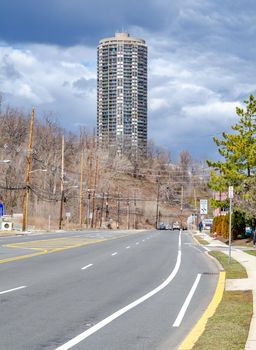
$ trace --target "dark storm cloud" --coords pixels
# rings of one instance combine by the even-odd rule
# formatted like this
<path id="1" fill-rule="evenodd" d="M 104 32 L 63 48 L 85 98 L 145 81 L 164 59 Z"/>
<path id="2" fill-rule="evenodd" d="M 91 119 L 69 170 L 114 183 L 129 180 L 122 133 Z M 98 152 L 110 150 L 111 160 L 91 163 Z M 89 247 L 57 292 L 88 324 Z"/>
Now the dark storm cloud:
<path id="1" fill-rule="evenodd" d="M 96 79 L 86 79 L 82 77 L 74 82 L 73 83 L 73 87 L 80 91 L 95 90 L 96 88 Z"/>
<path id="2" fill-rule="evenodd" d="M 127 29 L 127 25 L 137 26 L 141 26 L 147 29 L 159 30 L 163 26 L 163 21 L 161 11 L 162 6 L 156 1 L 140 0 L 121 1 L 111 0 L 96 0 L 92 1 L 80 0 L 45 0 L 41 1 L 27 0 L 2 0 L 0 3 L 0 40 L 7 42 L 25 42 L 48 43 L 68 46 L 82 43 L 88 45 L 95 45 L 102 34 L 112 36 L 115 31 Z"/>
<path id="3" fill-rule="evenodd" d="M 55 44 L 63 46 L 70 46 L 78 44 L 95 45 L 102 36 L 111 36 L 117 31 L 126 30 L 138 27 L 154 35 L 160 33 L 168 38 L 178 40 L 181 45 L 191 44 L 196 48 L 202 44 L 206 47 L 210 46 L 219 49 L 242 51 L 244 55 L 251 55 L 254 49 L 252 45 L 246 45 L 245 43 L 253 42 L 255 38 L 256 17 L 254 0 L 245 0 L 241 1 L 233 0 L 174 0 L 170 1 L 164 0 L 96 0 L 92 1 L 86 0 L 45 0 L 41 1 L 29 0 L 1 0 L 0 5 L 0 40 L 10 43 L 36 43 Z"/>

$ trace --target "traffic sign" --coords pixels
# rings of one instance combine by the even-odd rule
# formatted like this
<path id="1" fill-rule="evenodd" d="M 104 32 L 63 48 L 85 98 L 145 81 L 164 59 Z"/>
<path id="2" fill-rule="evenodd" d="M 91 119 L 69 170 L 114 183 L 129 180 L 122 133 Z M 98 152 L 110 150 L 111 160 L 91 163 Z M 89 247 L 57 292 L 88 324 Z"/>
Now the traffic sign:
<path id="1" fill-rule="evenodd" d="M 5 214 L 4 211 L 4 204 L 2 203 L 0 203 L 0 217 L 1 217 Z"/>
<path id="2" fill-rule="evenodd" d="M 233 199 L 233 186 L 229 186 L 228 193 L 229 191 L 229 199 Z"/>
<path id="3" fill-rule="evenodd" d="M 200 214 L 203 215 L 208 214 L 208 200 L 206 199 L 200 199 Z"/>

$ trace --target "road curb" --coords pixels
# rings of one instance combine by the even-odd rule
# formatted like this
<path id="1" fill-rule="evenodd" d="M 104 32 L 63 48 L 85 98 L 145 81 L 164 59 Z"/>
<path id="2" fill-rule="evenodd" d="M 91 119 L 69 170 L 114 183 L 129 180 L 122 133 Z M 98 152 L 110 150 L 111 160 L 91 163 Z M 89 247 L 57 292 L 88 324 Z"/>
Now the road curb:
<path id="1" fill-rule="evenodd" d="M 223 270 L 219 273 L 219 277 L 216 289 L 213 297 L 210 303 L 205 311 L 199 320 L 179 346 L 177 350 L 191 350 L 199 338 L 202 334 L 206 326 L 208 319 L 213 316 L 220 302 L 221 302 L 224 291 L 225 283 L 225 278 L 226 274 Z"/>

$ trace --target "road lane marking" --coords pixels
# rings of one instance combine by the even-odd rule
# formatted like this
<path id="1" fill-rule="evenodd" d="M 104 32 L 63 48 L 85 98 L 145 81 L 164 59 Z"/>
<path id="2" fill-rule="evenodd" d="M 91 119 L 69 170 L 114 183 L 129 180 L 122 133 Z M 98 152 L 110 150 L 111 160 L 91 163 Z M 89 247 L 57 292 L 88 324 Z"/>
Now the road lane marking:
<path id="1" fill-rule="evenodd" d="M 126 249 L 130 249 L 130 246 L 127 246 Z"/>
<path id="2" fill-rule="evenodd" d="M 33 253 L 25 254 L 11 257 L 2 259 L 0 259 L 0 264 L 7 263 L 19 260 L 29 259 L 30 258 L 49 254 L 63 251 L 84 246 L 91 244 L 99 243 L 103 242 L 107 240 L 112 240 L 117 239 L 122 237 L 101 238 L 95 239 L 97 238 L 85 238 L 81 239 L 79 243 L 67 244 L 67 237 L 62 237 L 58 238 L 54 238 L 32 241 L 10 243 L 3 246 L 3 247 L 12 248 L 28 249 L 36 252 Z M 63 246 L 60 245 L 56 247 L 57 242 L 63 243 Z M 49 245 L 46 245 L 48 241 Z M 49 243 L 54 243 L 52 244 Z"/>
<path id="3" fill-rule="evenodd" d="M 136 245 L 139 245 L 139 242 L 136 242 Z"/>
<path id="4" fill-rule="evenodd" d="M 179 247 L 175 266 L 171 273 L 164 282 L 154 289 L 138 299 L 119 310 L 115 312 L 111 315 L 101 321 L 64 344 L 54 350 L 67 350 L 73 347 L 93 334 L 116 319 L 145 301 L 153 296 L 159 292 L 167 286 L 174 278 L 178 272 L 181 264 L 181 250 L 179 245 Z M 179 241 L 180 243 L 180 238 Z"/>
<path id="5" fill-rule="evenodd" d="M 3 291 L 0 292 L 0 296 L 2 294 L 4 294 L 18 290 L 26 288 L 26 286 L 21 286 L 19 287 L 18 287 L 11 289 Z"/>
<path id="6" fill-rule="evenodd" d="M 114 256 L 118 254 L 119 253 L 115 252 L 110 255 Z"/>
<path id="7" fill-rule="evenodd" d="M 84 270 L 92 266 L 93 266 L 93 264 L 89 264 L 81 268 L 81 270 Z"/>
<path id="8" fill-rule="evenodd" d="M 142 241 L 143 242 L 145 242 L 144 238 Z"/>
<path id="9" fill-rule="evenodd" d="M 208 319 L 213 316 L 218 306 L 221 301 L 223 295 L 225 284 L 225 279 L 226 273 L 222 271 L 219 274 L 219 276 L 218 283 L 213 297 L 210 303 L 205 311 L 201 317 L 193 328 L 180 345 L 179 344 L 178 350 L 191 350 L 203 332 L 206 326 Z"/>
<path id="10" fill-rule="evenodd" d="M 195 292 L 200 280 L 202 275 L 200 274 L 198 274 L 190 291 L 175 321 L 173 324 L 173 327 L 179 327 L 182 321 L 188 307 Z"/>

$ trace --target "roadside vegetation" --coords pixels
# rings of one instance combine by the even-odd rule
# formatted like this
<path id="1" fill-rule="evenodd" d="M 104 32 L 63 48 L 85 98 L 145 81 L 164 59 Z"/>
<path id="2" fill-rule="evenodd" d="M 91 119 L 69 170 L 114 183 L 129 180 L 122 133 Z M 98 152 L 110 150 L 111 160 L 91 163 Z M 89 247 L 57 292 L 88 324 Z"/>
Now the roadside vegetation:
<path id="1" fill-rule="evenodd" d="M 217 259 L 223 267 L 226 272 L 226 278 L 230 279 L 234 279 L 247 278 L 247 273 L 245 268 L 239 263 L 234 259 L 232 257 L 230 263 L 228 261 L 228 255 L 218 251 L 212 251 L 208 253 L 210 255 Z"/>
<path id="2" fill-rule="evenodd" d="M 228 237 L 228 233 L 229 219 L 227 213 L 229 209 L 229 201 L 227 193 L 229 186 L 233 186 L 234 190 L 232 225 L 232 240 L 244 238 L 245 231 L 245 227 L 255 227 L 256 207 L 256 156 L 256 100 L 252 94 L 244 102 L 244 108 L 236 107 L 237 122 L 231 126 L 231 133 L 223 132 L 221 137 L 215 137 L 213 138 L 220 156 L 220 160 L 216 161 L 207 161 L 208 166 L 212 168 L 210 177 L 209 186 L 214 192 L 214 197 L 211 201 L 211 206 L 220 213 L 214 220 L 212 228 L 212 232 L 226 238 Z"/>
<path id="3" fill-rule="evenodd" d="M 205 330 L 193 348 L 193 350 L 214 350 L 218 349 L 225 350 L 240 350 L 244 349 L 248 335 L 253 309 L 253 300 L 251 291 L 224 291 L 222 300 L 213 316 L 208 321 Z M 247 274 L 243 266 L 233 259 L 228 264 L 228 256 L 221 252 L 213 251 L 208 253 L 217 259 L 221 264 L 226 272 L 226 278 L 246 278 Z"/>
<path id="4" fill-rule="evenodd" d="M 208 321 L 204 332 L 193 348 L 193 350 L 214 350 L 218 349 L 223 350 L 240 350 L 244 349 L 248 335 L 252 313 L 252 291 L 230 291 L 228 292 L 224 292 L 223 298 L 215 313 Z"/>
<path id="5" fill-rule="evenodd" d="M 251 255 L 256 256 L 256 250 L 244 250 L 244 252 Z"/>
<path id="6" fill-rule="evenodd" d="M 197 240 L 199 244 L 203 245 L 207 245 L 210 243 L 202 238 L 203 237 L 197 236 L 193 236 L 195 237 L 193 238 Z"/>
<path id="7" fill-rule="evenodd" d="M 63 210 L 64 222 L 64 228 L 80 228 L 80 214 L 82 210 L 82 224 L 86 227 L 88 219 L 93 216 L 93 227 L 124 228 L 151 228 L 155 226 L 155 222 L 171 223 L 177 221 L 185 224 L 188 216 L 195 211 L 195 193 L 199 203 L 199 198 L 208 198 L 211 192 L 207 186 L 209 175 L 208 169 L 204 164 L 194 161 L 189 153 L 185 150 L 181 150 L 175 161 L 171 158 L 169 150 L 163 149 L 154 145 L 152 141 L 148 141 L 147 156 L 137 159 L 128 154 L 122 156 L 98 148 L 96 136 L 87 129 L 82 128 L 75 133 L 68 132 L 61 127 L 52 113 L 40 115 L 36 109 L 31 154 L 31 164 L 29 186 L 28 224 L 36 228 L 48 228 L 48 223 L 51 219 L 51 228 L 58 228 L 61 197 L 65 205 Z M 19 219 L 22 215 L 24 192 L 26 187 L 25 178 L 27 149 L 29 136 L 30 115 L 11 107 L 5 107 L 4 102 L 0 109 L 0 160 L 9 160 L 0 166 L 0 202 L 4 203 L 7 214 Z M 64 173 L 63 177 L 64 189 L 63 198 L 61 193 L 62 165 L 62 139 L 65 135 L 64 146 Z M 181 212 L 181 201 L 184 208 Z M 87 213 L 89 207 L 91 216 Z"/>

